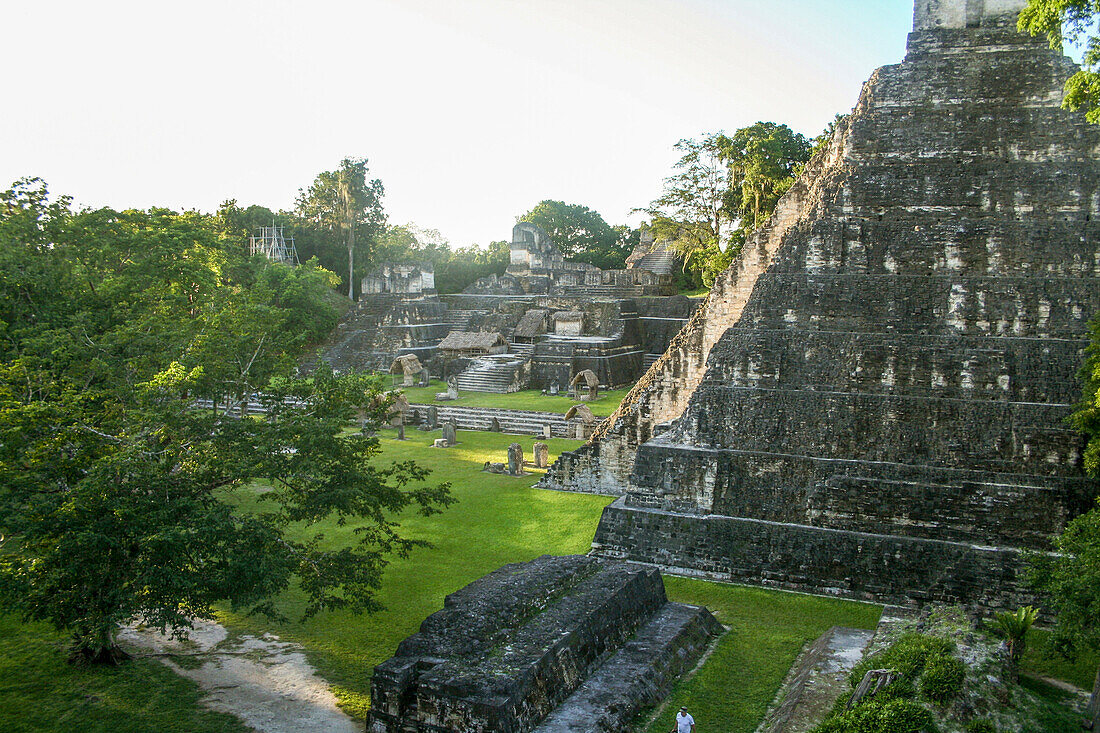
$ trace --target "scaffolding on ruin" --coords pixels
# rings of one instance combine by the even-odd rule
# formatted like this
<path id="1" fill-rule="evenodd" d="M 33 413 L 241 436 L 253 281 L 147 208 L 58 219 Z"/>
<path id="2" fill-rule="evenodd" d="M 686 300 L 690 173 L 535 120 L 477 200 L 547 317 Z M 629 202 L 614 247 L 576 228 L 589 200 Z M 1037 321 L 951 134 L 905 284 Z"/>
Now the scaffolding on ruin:
<path id="1" fill-rule="evenodd" d="M 273 221 L 271 226 L 260 227 L 258 234 L 250 237 L 250 255 L 262 254 L 272 261 L 292 266 L 296 266 L 300 264 L 293 237 L 285 238 L 282 226 L 275 225 Z"/>

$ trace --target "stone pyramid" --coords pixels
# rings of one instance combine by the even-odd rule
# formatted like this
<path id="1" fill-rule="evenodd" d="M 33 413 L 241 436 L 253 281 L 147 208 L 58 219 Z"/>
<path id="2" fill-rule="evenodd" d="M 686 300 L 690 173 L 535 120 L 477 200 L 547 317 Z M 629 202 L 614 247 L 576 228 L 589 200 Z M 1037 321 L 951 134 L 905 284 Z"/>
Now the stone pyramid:
<path id="1" fill-rule="evenodd" d="M 1076 67 L 1014 27 L 1024 0 L 918 0 L 905 62 L 878 70 L 865 85 L 857 106 L 731 269 L 716 284 L 706 303 L 590 444 L 562 458 L 543 482 L 549 487 L 623 494 L 604 514 L 593 546 L 600 554 L 686 569 L 720 578 L 900 603 L 935 600 L 1004 607 L 1027 599 L 1017 579 L 1022 549 L 1046 549 L 1050 537 L 1091 503 L 1096 488 L 1081 473 L 1082 439 L 1064 423 L 1081 391 L 1075 378 L 1087 340 L 1087 323 L 1100 309 L 1100 128 L 1061 108 L 1063 84 Z"/>

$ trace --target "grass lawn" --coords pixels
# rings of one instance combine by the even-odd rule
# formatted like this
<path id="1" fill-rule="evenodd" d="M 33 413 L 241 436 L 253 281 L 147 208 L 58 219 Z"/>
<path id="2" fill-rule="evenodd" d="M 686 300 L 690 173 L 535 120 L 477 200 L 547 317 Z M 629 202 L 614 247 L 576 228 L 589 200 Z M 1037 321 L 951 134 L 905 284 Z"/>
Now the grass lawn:
<path id="1" fill-rule="evenodd" d="M 382 432 L 384 447 L 434 469 L 437 480 L 450 480 L 459 503 L 433 518 L 410 517 L 403 525 L 410 536 L 431 539 L 436 546 L 390 565 L 381 597 L 388 610 L 370 617 L 328 612 L 303 623 L 275 624 L 225 613 L 222 620 L 233 630 L 252 632 L 269 631 L 304 644 L 311 661 L 334 688 L 347 712 L 364 718 L 369 705 L 369 674 L 373 665 L 391 656 L 398 642 L 417 630 L 422 619 L 442 606 L 442 597 L 506 563 L 527 560 L 542 554 L 586 553 L 601 511 L 610 498 L 530 489 L 537 477 L 518 479 L 479 472 L 485 460 L 502 461 L 508 444 L 516 440 L 529 449 L 531 438 L 459 430 L 459 446 L 445 450 L 428 447 L 437 434 L 408 430 L 409 440 L 401 445 Z M 675 701 L 687 700 L 702 721 L 722 721 L 720 730 L 753 730 L 802 646 L 836 624 L 872 629 L 882 609 L 877 606 L 669 577 L 666 582 L 672 599 L 709 606 L 723 623 L 733 627 L 701 674 L 675 692 Z M 293 617 L 305 603 L 299 592 L 288 592 L 279 601 L 280 609 Z M 326 538 L 333 543 L 347 541 L 347 529 L 325 527 Z M 576 445 L 576 441 L 550 440 L 552 454 Z M 243 496 L 245 507 L 254 500 Z"/>
<path id="2" fill-rule="evenodd" d="M 882 606 L 762 589 L 720 584 L 685 578 L 665 576 L 666 589 L 671 600 L 706 606 L 730 631 L 723 637 L 703 668 L 691 679 L 683 680 L 674 688 L 662 713 L 648 728 L 649 733 L 665 733 L 673 728 L 675 715 L 681 705 L 687 705 L 700 730 L 751 733 L 759 723 L 803 645 L 817 638 L 832 626 L 872 629 L 878 624 Z"/>
<path id="3" fill-rule="evenodd" d="M 67 635 L 56 632 L 48 624 L 19 622 L 14 615 L 0 614 L 0 730 L 9 733 L 48 731 L 91 733 L 241 733 L 251 730 L 231 716 L 206 710 L 196 703 L 203 693 L 194 683 L 177 675 L 158 661 L 147 659 L 133 660 L 115 669 L 77 667 L 66 663 Z"/>
<path id="4" fill-rule="evenodd" d="M 332 686 L 345 710 L 362 719 L 368 709 L 369 677 L 373 666 L 391 656 L 402 639 L 416 631 L 424 617 L 441 608 L 444 596 L 507 563 L 529 560 L 543 554 L 565 555 L 588 552 L 601 511 L 611 498 L 532 489 L 539 474 L 519 478 L 483 473 L 480 469 L 485 461 L 504 462 L 509 443 L 520 442 L 530 460 L 533 438 L 484 432 L 458 431 L 458 446 L 446 450 L 429 447 L 440 431 L 426 432 L 410 429 L 403 444 L 389 437 L 396 433 L 384 430 L 381 436 L 387 455 L 411 460 L 434 469 L 433 481 L 452 481 L 452 493 L 459 502 L 436 516 L 425 518 L 412 513 L 402 521 L 404 535 L 432 541 L 434 549 L 416 550 L 408 560 L 394 560 L 387 570 L 380 598 L 388 610 L 369 616 L 338 612 L 320 614 L 303 623 L 297 622 L 305 602 L 304 594 L 293 589 L 277 600 L 280 610 L 295 622 L 280 624 L 225 612 L 221 619 L 233 632 L 269 632 L 302 643 L 311 662 Z M 351 541 L 351 532 L 332 523 L 322 527 L 327 542 L 337 545 Z M 578 446 L 580 442 L 554 438 L 548 442 L 552 461 L 560 452 Z M 243 508 L 253 505 L 255 497 L 241 495 Z"/>
<path id="5" fill-rule="evenodd" d="M 1068 661 L 1050 650 L 1050 632 L 1044 629 L 1033 628 L 1028 634 L 1026 651 L 1020 666 L 1022 671 L 1069 682 L 1086 691 L 1092 690 L 1100 660 L 1100 655 L 1093 653 L 1082 654 L 1074 661 Z"/>
<path id="6" fill-rule="evenodd" d="M 224 610 L 219 618 L 234 633 L 273 633 L 303 645 L 312 664 L 333 688 L 347 712 L 363 720 L 369 707 L 369 679 L 372 666 L 391 656 L 400 640 L 415 632 L 425 617 L 442 607 L 443 597 L 506 563 L 523 561 L 544 554 L 587 553 L 601 511 L 611 498 L 532 489 L 538 473 L 518 479 L 479 471 L 485 460 L 504 461 L 508 443 L 520 442 L 529 457 L 533 438 L 484 432 L 458 431 L 459 445 L 448 450 L 429 447 L 438 432 L 407 431 L 408 440 L 399 444 L 391 430 L 380 434 L 386 457 L 410 459 L 434 470 L 433 481 L 450 481 L 458 503 L 432 518 L 412 514 L 402 519 L 404 535 L 432 541 L 434 548 L 415 550 L 410 558 L 394 560 L 387 570 L 379 598 L 387 609 L 371 616 L 332 611 L 298 622 L 306 598 L 294 588 L 277 599 L 278 608 L 293 621 L 281 624 Z M 234 719 L 200 709 L 198 688 L 153 660 L 136 660 L 117 670 L 85 670 L 65 664 L 64 637 L 39 624 L 23 624 L 0 614 L 0 731 L 235 731 L 245 730 Z M 881 610 L 879 606 L 666 576 L 670 599 L 707 606 L 730 629 L 699 674 L 675 687 L 661 716 L 647 729 L 654 733 L 666 732 L 679 705 L 687 704 L 704 730 L 753 731 L 802 646 L 834 625 L 873 629 Z M 1096 659 L 1063 666 L 1040 656 L 1044 635 L 1038 633 L 1024 667 L 1090 687 Z M 351 531 L 332 522 L 320 527 L 333 547 L 352 541 Z M 233 495 L 243 511 L 258 506 L 258 493 L 253 487 Z M 549 442 L 552 458 L 579 443 L 555 438 Z"/>
<path id="7" fill-rule="evenodd" d="M 434 394 L 447 391 L 447 384 L 438 380 L 432 380 L 429 387 L 413 388 L 403 388 L 403 392 L 412 403 L 445 406 L 455 405 L 468 407 L 498 408 L 558 413 L 565 414 L 572 406 L 580 402 L 570 399 L 566 394 L 552 395 L 542 395 L 539 390 L 527 390 L 506 394 L 484 393 L 459 390 L 459 399 L 455 401 L 435 402 Z M 625 388 L 611 391 L 601 391 L 598 399 L 586 403 L 596 416 L 604 417 L 610 415 L 618 406 L 629 390 Z"/>

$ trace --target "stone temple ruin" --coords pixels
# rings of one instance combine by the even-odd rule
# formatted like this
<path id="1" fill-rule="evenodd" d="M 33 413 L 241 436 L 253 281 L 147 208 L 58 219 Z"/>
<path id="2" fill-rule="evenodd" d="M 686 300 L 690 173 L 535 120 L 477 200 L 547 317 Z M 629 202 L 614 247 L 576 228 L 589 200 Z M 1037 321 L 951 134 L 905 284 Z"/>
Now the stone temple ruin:
<path id="1" fill-rule="evenodd" d="M 444 608 L 425 619 L 419 632 L 402 641 L 393 657 L 375 668 L 371 682 L 371 710 L 366 729 L 371 733 L 435 733 L 443 731 L 490 731 L 504 733 L 625 730 L 637 712 L 662 700 L 677 677 L 692 668 L 722 628 L 706 609 L 667 601 L 658 570 L 581 556 L 542 557 L 528 563 L 507 565 L 445 598 Z"/>
<path id="2" fill-rule="evenodd" d="M 1013 608 L 1027 600 L 1018 578 L 1022 550 L 1049 548 L 1048 539 L 1091 503 L 1096 487 L 1081 474 L 1083 439 L 1064 422 L 1081 392 L 1075 378 L 1087 340 L 1087 321 L 1100 310 L 1100 128 L 1059 106 L 1072 63 L 1014 28 L 1023 0 L 919 0 L 905 60 L 874 72 L 851 115 L 839 123 L 827 150 L 819 154 L 660 358 L 585 447 L 561 457 L 541 484 L 548 488 L 621 494 L 602 516 L 593 547 L 598 555 L 655 563 L 724 579 L 897 603 L 954 602 Z"/>
<path id="3" fill-rule="evenodd" d="M 604 389 L 632 384 L 663 351 L 699 305 L 699 301 L 669 294 L 674 291 L 667 253 L 656 258 L 637 257 L 631 269 L 610 271 L 566 260 L 547 235 L 533 224 L 521 222 L 514 227 L 510 263 L 505 274 L 479 280 L 460 294 L 438 294 L 431 264 L 383 265 L 362 280 L 360 302 L 343 318 L 319 358 L 338 370 L 386 370 L 400 357 L 414 355 L 432 375 L 444 379 L 455 377 L 459 390 L 497 392 L 568 385 L 577 374 L 590 369 Z"/>

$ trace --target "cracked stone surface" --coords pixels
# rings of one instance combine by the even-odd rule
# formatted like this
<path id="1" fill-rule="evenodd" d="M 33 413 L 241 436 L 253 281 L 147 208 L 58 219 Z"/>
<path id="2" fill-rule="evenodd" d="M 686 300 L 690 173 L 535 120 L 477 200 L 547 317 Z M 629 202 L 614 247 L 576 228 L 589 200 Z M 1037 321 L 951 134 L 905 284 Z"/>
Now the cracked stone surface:
<path id="1" fill-rule="evenodd" d="M 230 637 L 224 627 L 214 622 L 197 620 L 186 640 L 175 640 L 154 629 L 127 627 L 119 634 L 119 641 L 137 654 L 175 655 L 180 659 L 194 660 L 197 664 L 180 663 L 172 656 L 159 656 L 160 660 L 177 673 L 197 683 L 207 693 L 199 702 L 209 709 L 233 715 L 255 730 L 264 733 L 298 733 L 302 731 L 324 731 L 328 733 L 358 733 L 362 727 L 339 709 L 335 697 L 324 680 L 316 674 L 299 645 L 283 641 L 271 634 Z"/>

